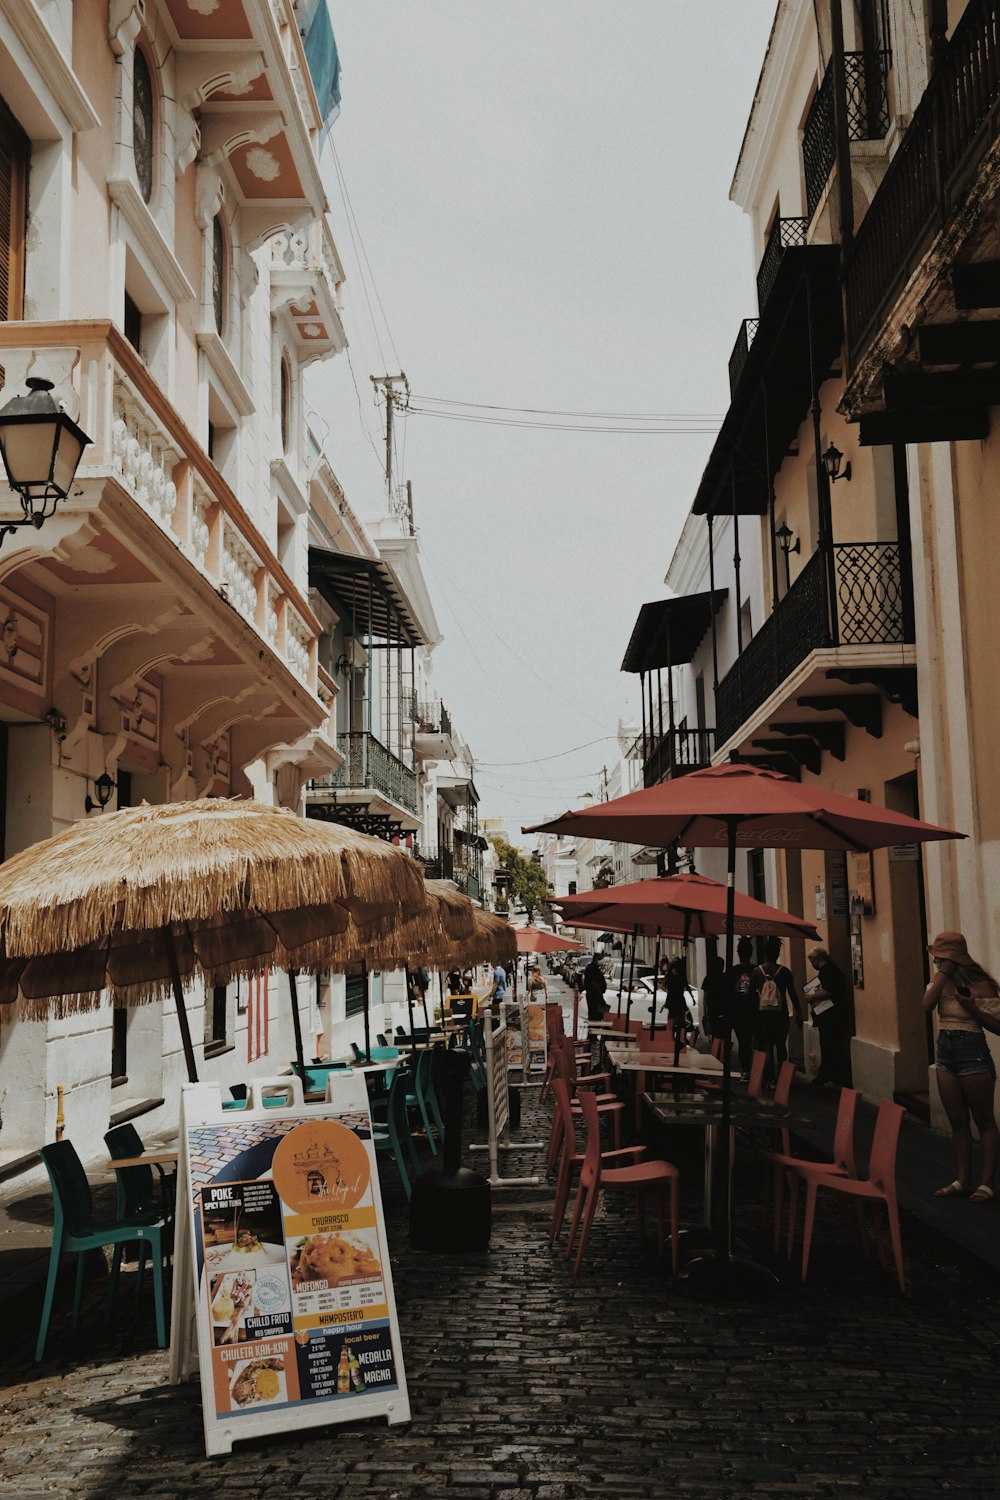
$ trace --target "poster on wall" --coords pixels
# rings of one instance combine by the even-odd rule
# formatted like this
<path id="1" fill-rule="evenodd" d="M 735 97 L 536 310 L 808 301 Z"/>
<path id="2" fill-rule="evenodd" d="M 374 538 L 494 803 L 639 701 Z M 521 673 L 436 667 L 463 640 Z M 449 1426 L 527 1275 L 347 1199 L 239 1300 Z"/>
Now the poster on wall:
<path id="1" fill-rule="evenodd" d="M 852 969 L 852 980 L 855 990 L 864 990 L 864 968 L 860 913 L 853 913 L 850 919 L 850 938 Z"/>
<path id="2" fill-rule="evenodd" d="M 825 883 L 817 882 L 815 886 L 815 922 L 826 922 L 826 888 Z"/>
<path id="3" fill-rule="evenodd" d="M 224 1112 L 216 1085 L 195 1085 L 184 1088 L 181 1127 L 182 1157 L 176 1235 L 185 1240 L 189 1274 L 174 1270 L 179 1292 L 186 1302 L 172 1323 L 172 1372 L 185 1358 L 173 1359 L 173 1344 L 194 1321 L 207 1453 L 229 1453 L 235 1440 L 381 1415 L 396 1423 L 410 1417 L 365 1082 L 350 1074 L 331 1083 L 333 1097 L 317 1105 L 303 1106 L 297 1079 L 251 1083 L 250 1109 Z M 278 1105 L 264 1103 L 268 1090 L 280 1092 Z"/>
<path id="4" fill-rule="evenodd" d="M 847 874 L 851 915 L 870 917 L 875 914 L 873 875 L 873 860 L 870 852 L 850 852 L 846 853 Z"/>

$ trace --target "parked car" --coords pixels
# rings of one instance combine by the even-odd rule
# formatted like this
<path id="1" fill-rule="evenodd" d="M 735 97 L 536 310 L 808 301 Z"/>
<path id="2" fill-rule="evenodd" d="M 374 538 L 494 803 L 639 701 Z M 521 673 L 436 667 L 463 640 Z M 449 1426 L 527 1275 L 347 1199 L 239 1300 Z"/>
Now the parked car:
<path id="1" fill-rule="evenodd" d="M 632 1017 L 649 1018 L 654 992 L 654 976 L 651 970 L 632 985 Z M 692 985 L 688 992 L 688 1007 L 695 1025 L 701 1027 L 701 995 Z M 664 1003 L 665 999 L 664 983 L 661 979 L 658 995 L 657 1023 L 665 1019 Z M 617 1009 L 617 986 L 613 998 L 609 985 L 609 991 L 606 997 L 613 1009 Z M 628 1002 L 627 975 L 626 976 L 626 987 L 623 991 L 623 1010 Z"/>

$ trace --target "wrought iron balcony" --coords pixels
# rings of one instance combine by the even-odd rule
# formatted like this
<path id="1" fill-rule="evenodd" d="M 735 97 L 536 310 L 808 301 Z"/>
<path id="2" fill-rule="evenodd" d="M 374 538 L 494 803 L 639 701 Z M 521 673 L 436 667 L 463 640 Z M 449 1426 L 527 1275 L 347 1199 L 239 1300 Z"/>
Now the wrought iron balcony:
<path id="1" fill-rule="evenodd" d="M 853 365 L 889 314 L 892 304 L 922 260 L 933 238 L 967 207 L 969 189 L 974 173 L 995 141 L 1000 127 L 1000 0 L 969 0 L 860 227 L 844 272 L 849 356 Z"/>
<path id="2" fill-rule="evenodd" d="M 715 744 L 715 730 L 676 728 L 647 743 L 647 752 L 643 764 L 644 786 L 648 787 L 704 767 L 710 763 Z"/>
<path id="3" fill-rule="evenodd" d="M 367 789 L 379 793 L 390 801 L 414 814 L 417 810 L 417 787 L 415 773 L 394 755 L 371 732 L 354 732 L 340 735 L 340 747 L 345 753 L 345 763 L 327 778 L 310 782 L 310 790 L 315 792 L 340 789 Z"/>
<path id="4" fill-rule="evenodd" d="M 853 141 L 884 139 L 889 126 L 887 75 L 892 56 L 889 52 L 872 51 L 845 53 L 845 73 L 848 138 Z M 833 66 L 830 62 L 808 112 L 803 132 L 802 147 L 808 214 L 812 217 L 820 201 L 836 159 L 836 138 L 834 112 Z"/>
<path id="5" fill-rule="evenodd" d="M 452 730 L 452 720 L 442 700 L 418 701 L 415 697 L 412 701 L 412 714 L 419 733 L 450 735 Z"/>
<path id="6" fill-rule="evenodd" d="M 803 217 L 775 218 L 757 274 L 758 310 L 762 315 L 773 288 L 785 253 L 789 249 L 805 246 L 809 220 Z"/>
<path id="7" fill-rule="evenodd" d="M 425 876 L 429 879 L 442 879 L 451 880 L 455 878 L 455 863 L 453 850 L 447 848 L 437 849 L 427 849 L 420 847 L 415 851 L 416 856 L 423 865 Z"/>
<path id="8" fill-rule="evenodd" d="M 743 320 L 729 360 L 729 381 L 731 397 L 734 397 L 749 354 L 749 349 L 757 332 L 759 319 L 749 318 Z"/>
<path id="9" fill-rule="evenodd" d="M 784 597 L 718 685 L 715 698 L 718 742 L 725 744 L 813 651 L 838 645 L 872 646 L 904 643 L 913 639 L 912 613 L 908 594 L 909 582 L 902 575 L 899 543 L 880 543 L 837 543 L 833 550 L 834 599 L 832 610 L 828 603 L 828 588 L 824 575 L 827 559 L 819 552 L 809 559 Z"/>

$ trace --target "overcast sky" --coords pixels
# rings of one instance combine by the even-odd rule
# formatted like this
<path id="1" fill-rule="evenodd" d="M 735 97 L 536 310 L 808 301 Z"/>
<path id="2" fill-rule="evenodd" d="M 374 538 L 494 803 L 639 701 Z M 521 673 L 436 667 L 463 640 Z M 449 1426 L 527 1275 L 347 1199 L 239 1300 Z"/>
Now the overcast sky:
<path id="1" fill-rule="evenodd" d="M 373 405 L 370 375 L 405 370 L 415 397 L 584 413 L 670 414 L 669 433 L 554 432 L 410 415 L 399 433 L 400 479 L 410 478 L 426 572 L 444 639 L 435 656 L 436 686 L 476 756 L 481 816 L 503 816 L 511 833 L 596 791 L 623 709 L 639 712 L 638 682 L 618 670 L 639 606 L 664 595 L 663 575 L 728 400 L 727 361 L 741 319 L 755 311 L 748 221 L 727 197 L 772 18 L 775 0 L 391 0 L 329 0 L 342 66 L 342 107 L 332 138 L 357 226 L 353 238 L 331 151 L 324 153 L 335 237 L 346 268 L 345 321 L 351 348 L 323 369 L 317 404 L 335 468 L 356 510 L 367 519 L 383 510 L 382 412 Z M 470 407 L 469 415 L 511 416 Z"/>

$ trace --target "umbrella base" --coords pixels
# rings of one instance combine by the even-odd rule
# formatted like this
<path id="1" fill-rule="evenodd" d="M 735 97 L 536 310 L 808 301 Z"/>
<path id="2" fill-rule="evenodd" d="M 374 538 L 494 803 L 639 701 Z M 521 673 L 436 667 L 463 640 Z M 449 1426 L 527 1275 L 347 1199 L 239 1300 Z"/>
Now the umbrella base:
<path id="1" fill-rule="evenodd" d="M 768 1268 L 746 1255 L 740 1254 L 726 1256 L 714 1249 L 707 1249 L 681 1269 L 680 1275 L 692 1289 L 720 1299 L 743 1300 L 763 1300 L 774 1295 L 780 1285 L 778 1279 Z"/>
<path id="2" fill-rule="evenodd" d="M 431 1252 L 451 1254 L 486 1250 L 489 1246 L 491 1231 L 491 1188 L 489 1180 L 470 1169 L 460 1168 L 455 1172 L 427 1171 L 414 1181 L 410 1208 L 409 1238 L 415 1248 Z"/>
<path id="3" fill-rule="evenodd" d="M 680 1229 L 678 1236 L 679 1255 L 682 1262 L 688 1262 L 707 1255 L 714 1255 L 717 1249 L 718 1233 L 708 1226 Z M 748 1254 L 746 1243 L 737 1237 L 735 1241 L 736 1253 L 742 1255 Z"/>

